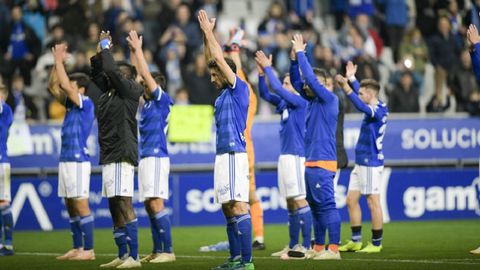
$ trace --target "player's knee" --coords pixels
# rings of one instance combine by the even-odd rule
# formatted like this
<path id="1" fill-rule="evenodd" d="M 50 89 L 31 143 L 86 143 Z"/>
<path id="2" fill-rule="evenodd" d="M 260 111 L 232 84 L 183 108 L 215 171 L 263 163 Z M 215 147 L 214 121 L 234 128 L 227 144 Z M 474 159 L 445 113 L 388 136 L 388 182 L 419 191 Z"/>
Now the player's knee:
<path id="1" fill-rule="evenodd" d="M 240 202 L 236 201 L 231 203 L 231 213 L 236 216 L 246 214 L 248 213 L 248 207 L 246 203 L 244 202 Z"/>
<path id="2" fill-rule="evenodd" d="M 163 210 L 164 208 L 164 206 L 163 199 L 157 198 L 152 198 L 145 201 L 145 205 L 147 212 L 151 215 L 159 212 Z"/>
<path id="3" fill-rule="evenodd" d="M 375 195 L 368 195 L 367 197 L 367 201 L 368 207 L 372 210 L 381 209 L 380 200 L 379 201 L 379 196 Z"/>
<path id="4" fill-rule="evenodd" d="M 347 197 L 346 201 L 348 209 L 349 208 L 353 208 L 357 206 L 358 204 L 358 199 L 354 196 L 350 194 L 348 194 Z"/>

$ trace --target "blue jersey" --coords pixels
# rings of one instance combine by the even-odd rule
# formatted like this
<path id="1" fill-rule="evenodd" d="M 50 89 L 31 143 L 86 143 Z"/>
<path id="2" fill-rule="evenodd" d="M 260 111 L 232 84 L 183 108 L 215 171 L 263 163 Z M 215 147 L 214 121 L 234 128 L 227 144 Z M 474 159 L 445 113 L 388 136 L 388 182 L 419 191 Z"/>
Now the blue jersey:
<path id="1" fill-rule="evenodd" d="M 365 114 L 365 116 L 362 122 L 360 133 L 355 150 L 355 162 L 360 165 L 367 166 L 384 166 L 383 140 L 385 134 L 388 112 L 387 106 L 383 102 L 379 101 L 377 105 L 374 106 L 365 104 L 357 95 L 359 87 L 357 81 L 352 83 L 352 85 L 354 90 L 348 97 L 352 102 L 356 108 Z"/>
<path id="2" fill-rule="evenodd" d="M 259 92 L 261 97 L 270 103 L 276 106 L 276 112 L 281 115 L 281 125 L 280 132 L 281 154 L 286 154 L 297 155 L 303 157 L 305 156 L 305 146 L 304 142 L 305 124 L 305 116 L 307 103 L 303 98 L 296 94 L 294 94 L 283 88 L 283 86 L 273 72 L 272 67 L 266 67 L 265 72 L 272 88 L 277 94 L 270 93 L 266 85 L 264 76 L 259 76 Z"/>
<path id="3" fill-rule="evenodd" d="M 94 105 L 92 101 L 89 97 L 79 94 L 80 105 L 78 106 L 69 99 L 67 97 L 65 105 L 67 111 L 64 120 L 61 131 L 61 137 L 62 141 L 60 157 L 60 162 L 80 162 L 89 161 L 89 156 L 87 144 L 87 140 L 90 134 L 94 119 L 95 119 L 94 110 Z"/>
<path id="4" fill-rule="evenodd" d="M 168 120 L 170 112 L 170 108 L 174 101 L 159 87 L 151 93 L 151 99 L 145 100 L 145 104 L 143 106 L 139 123 L 140 137 L 140 158 L 151 157 L 168 157 L 166 135 L 168 128 Z"/>
<path id="5" fill-rule="evenodd" d="M 339 103 L 338 98 L 335 94 L 324 87 L 317 79 L 304 53 L 302 52 L 297 52 L 298 63 L 293 60 L 290 69 L 290 78 L 294 87 L 305 99 L 309 101 L 307 107 L 305 140 L 306 161 L 316 162 L 317 161 L 329 161 L 335 163 L 324 168 L 332 171 L 336 171 L 336 130 L 339 111 Z M 307 96 L 303 89 L 304 84 L 300 77 L 299 68 L 301 70 L 306 83 L 314 93 L 314 97 Z"/>
<path id="6" fill-rule="evenodd" d="M 216 154 L 222 154 L 232 152 L 246 152 L 246 143 L 244 133 L 246 127 L 246 123 L 249 104 L 249 90 L 247 84 L 236 75 L 233 86 L 225 88 L 217 98 L 215 102 L 215 112 L 214 112 L 216 124 Z"/>
<path id="7" fill-rule="evenodd" d="M 10 107 L 3 101 L 0 101 L 0 163 L 5 163 L 9 162 L 7 151 L 7 147 L 8 131 L 11 125 L 13 120 L 12 111 Z"/>

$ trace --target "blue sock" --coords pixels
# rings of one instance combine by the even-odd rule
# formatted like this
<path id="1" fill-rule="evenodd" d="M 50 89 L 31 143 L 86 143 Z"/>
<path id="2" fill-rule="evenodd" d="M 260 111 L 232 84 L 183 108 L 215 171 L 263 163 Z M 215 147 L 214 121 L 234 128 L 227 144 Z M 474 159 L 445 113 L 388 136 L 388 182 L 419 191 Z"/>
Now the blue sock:
<path id="1" fill-rule="evenodd" d="M 150 224 L 152 236 L 153 246 L 152 253 L 161 253 L 162 251 L 162 244 L 160 239 L 160 235 L 158 231 L 158 226 L 157 228 L 155 216 L 154 216 L 150 218 Z"/>
<path id="2" fill-rule="evenodd" d="M 248 263 L 252 261 L 252 227 L 251 218 L 250 214 L 245 214 L 243 215 L 235 216 L 237 225 L 239 238 L 241 247 L 242 259 L 242 263 Z"/>
<path id="3" fill-rule="evenodd" d="M 299 221 L 299 217 L 296 211 L 291 211 L 293 212 L 289 212 L 288 217 L 289 236 L 290 238 L 289 247 L 290 249 L 294 247 L 299 241 L 300 225 Z"/>
<path id="4" fill-rule="evenodd" d="M 127 232 L 126 227 L 123 227 L 119 228 L 113 230 L 115 242 L 118 248 L 118 258 L 122 258 L 121 259 L 125 258 L 128 253 L 127 242 Z"/>
<path id="5" fill-rule="evenodd" d="M 354 242 L 361 242 L 362 240 L 362 235 L 361 226 L 353 226 L 351 227 L 352 235 L 351 240 Z"/>
<path id="6" fill-rule="evenodd" d="M 76 249 L 80 248 L 83 246 L 82 242 L 82 232 L 80 224 L 80 216 L 70 217 L 70 226 L 73 242 L 73 248 Z"/>
<path id="7" fill-rule="evenodd" d="M 137 219 L 134 219 L 126 224 L 127 239 L 127 243 L 130 249 L 130 251 L 129 256 L 136 260 L 137 258 L 138 260 L 138 224 Z"/>
<path id="8" fill-rule="evenodd" d="M 94 223 L 94 219 L 93 215 L 87 215 L 89 216 L 81 217 L 80 221 L 81 229 L 83 234 L 84 246 L 84 250 L 89 250 L 93 249 L 93 241 Z"/>
<path id="9" fill-rule="evenodd" d="M 325 226 L 327 227 L 328 231 L 329 240 L 329 244 L 335 244 L 339 245 L 340 243 L 340 216 L 337 209 L 331 209 L 324 213 L 321 217 L 321 223 Z"/>
<path id="10" fill-rule="evenodd" d="M 160 236 L 161 243 L 163 244 L 163 252 L 167 253 L 171 253 L 173 252 L 172 243 L 171 230 L 171 226 L 169 218 L 169 213 L 167 209 L 164 209 L 156 214 L 155 217 L 155 221 L 158 228 L 158 232 Z"/>
<path id="11" fill-rule="evenodd" d="M 376 230 L 372 229 L 372 244 L 375 246 L 380 246 L 382 241 L 383 229 Z"/>
<path id="12" fill-rule="evenodd" d="M 303 247 L 307 248 L 308 250 L 310 247 L 311 236 L 312 226 L 312 215 L 310 207 L 308 205 L 304 207 L 296 210 L 296 211 L 298 215 L 299 222 L 302 232 L 302 237 L 303 241 L 302 243 Z"/>
<path id="13" fill-rule="evenodd" d="M 241 254 L 241 247 L 239 238 L 237 232 L 238 231 L 237 227 L 236 218 L 234 217 L 227 217 L 227 233 L 229 245 L 230 256 L 230 260 L 233 260 Z"/>
<path id="14" fill-rule="evenodd" d="M 0 248 L 3 244 L 3 218 L 1 214 L 0 215 Z M 1 208 L 0 210 L 1 212 Z"/>
<path id="15" fill-rule="evenodd" d="M 12 246 L 13 235 L 13 217 L 12 215 L 10 206 L 9 206 L 1 211 L 2 215 L 3 223 L 3 228 L 5 236 L 5 245 L 8 246 Z"/>

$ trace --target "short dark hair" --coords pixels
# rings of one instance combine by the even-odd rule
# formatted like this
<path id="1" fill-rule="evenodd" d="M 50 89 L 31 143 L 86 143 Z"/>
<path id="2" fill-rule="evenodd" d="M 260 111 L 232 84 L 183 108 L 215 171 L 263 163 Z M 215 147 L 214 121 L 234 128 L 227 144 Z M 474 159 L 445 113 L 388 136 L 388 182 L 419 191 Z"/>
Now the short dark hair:
<path id="1" fill-rule="evenodd" d="M 116 64 L 121 71 L 121 72 L 127 79 L 131 79 L 134 80 L 137 76 L 137 72 L 135 67 L 127 62 L 122 60 L 123 61 L 117 61 Z"/>
<path id="2" fill-rule="evenodd" d="M 90 79 L 88 75 L 84 73 L 78 72 L 76 72 L 69 75 L 69 80 L 74 81 L 76 82 L 79 88 L 83 88 L 82 87 L 86 90 L 84 91 L 87 92 L 89 84 L 90 84 Z"/>
<path id="3" fill-rule="evenodd" d="M 313 73 L 317 76 L 324 78 L 325 80 L 329 77 L 328 73 L 325 69 L 317 68 L 313 68 Z"/>
<path id="4" fill-rule="evenodd" d="M 378 94 L 380 90 L 380 85 L 376 80 L 372 79 L 363 79 L 360 84 L 360 87 L 363 87 L 368 88 L 375 91 Z"/>
<path id="5" fill-rule="evenodd" d="M 232 70 L 235 74 L 237 72 L 237 68 L 235 63 L 232 59 L 228 58 L 224 57 L 226 58 L 224 58 L 227 64 Z M 211 69 L 212 68 L 218 68 L 218 65 L 215 60 L 210 60 L 212 61 L 209 61 L 207 66 Z"/>
<path id="6" fill-rule="evenodd" d="M 167 82 L 166 83 L 166 78 L 161 72 L 157 71 L 158 72 L 152 72 L 151 75 L 155 81 L 161 88 L 161 89 L 165 91 L 166 90 L 166 86 Z"/>

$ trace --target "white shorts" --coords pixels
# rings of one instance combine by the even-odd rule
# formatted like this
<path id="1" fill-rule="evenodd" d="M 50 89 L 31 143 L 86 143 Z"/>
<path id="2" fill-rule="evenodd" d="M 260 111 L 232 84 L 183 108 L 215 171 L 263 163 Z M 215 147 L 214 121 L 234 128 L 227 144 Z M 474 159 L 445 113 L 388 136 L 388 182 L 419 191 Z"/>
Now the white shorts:
<path id="1" fill-rule="evenodd" d="M 139 164 L 138 173 L 138 177 L 139 199 L 142 202 L 149 198 L 156 198 L 169 199 L 169 182 L 170 160 L 168 157 L 147 157 L 140 160 Z"/>
<path id="2" fill-rule="evenodd" d="M 114 163 L 110 163 L 102 166 L 102 196 L 109 198 L 117 196 L 133 197 L 134 187 L 134 166 L 127 162 L 118 162 Z"/>
<path id="3" fill-rule="evenodd" d="M 334 179 L 334 195 L 336 199 L 337 196 L 337 188 L 340 175 L 341 171 L 341 169 L 337 169 Z"/>
<path id="4" fill-rule="evenodd" d="M 0 200 L 2 200 L 10 202 L 11 200 L 11 180 L 10 175 L 11 177 L 10 170 L 10 163 L 0 163 Z"/>
<path id="5" fill-rule="evenodd" d="M 90 180 L 91 166 L 90 162 L 59 162 L 59 172 L 58 177 L 59 181 L 58 188 L 58 196 L 64 198 L 88 198 L 90 190 Z"/>
<path id="6" fill-rule="evenodd" d="M 382 176 L 383 166 L 373 167 L 364 166 L 356 164 L 350 176 L 350 180 L 348 190 L 359 191 L 362 195 L 376 194 L 380 194 L 382 182 Z"/>
<path id="7" fill-rule="evenodd" d="M 247 155 L 246 153 L 224 153 L 226 154 L 216 155 L 214 171 L 214 186 L 216 202 L 223 204 L 232 201 L 236 201 L 249 202 L 249 167 Z"/>
<path id="8" fill-rule="evenodd" d="M 301 157 L 297 155 L 289 155 L 281 155 L 279 156 L 277 172 L 278 172 L 278 184 L 279 190 L 281 195 L 287 199 L 293 198 L 298 199 L 303 199 L 306 197 L 305 176 L 305 157 Z"/>

